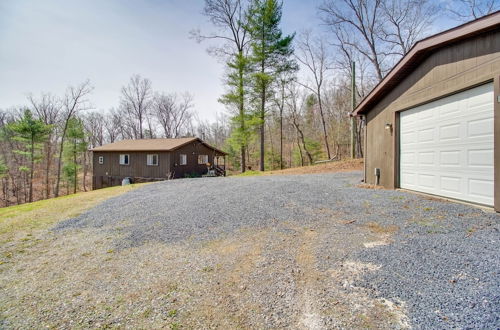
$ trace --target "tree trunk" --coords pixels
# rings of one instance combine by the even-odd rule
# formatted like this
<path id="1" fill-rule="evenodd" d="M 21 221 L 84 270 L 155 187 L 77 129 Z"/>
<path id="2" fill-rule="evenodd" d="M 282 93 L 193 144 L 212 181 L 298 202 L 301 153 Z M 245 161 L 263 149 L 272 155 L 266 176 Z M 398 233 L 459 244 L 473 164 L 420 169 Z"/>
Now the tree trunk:
<path id="1" fill-rule="evenodd" d="M 143 133 L 142 122 L 143 120 L 142 115 L 143 114 L 139 113 L 139 138 L 142 139 L 143 139 Z"/>
<path id="2" fill-rule="evenodd" d="M 77 188 L 77 161 L 76 140 L 74 142 L 73 156 L 74 168 L 74 186 L 73 193 L 76 194 Z"/>
<path id="3" fill-rule="evenodd" d="M 48 143 L 46 143 L 46 157 L 45 178 L 45 197 L 47 200 L 50 196 L 50 170 L 52 162 L 51 161 L 51 153 L 52 149 L 51 146 L 52 134 L 49 134 L 48 139 Z"/>
<path id="4" fill-rule="evenodd" d="M 244 101 L 244 73 L 243 63 L 239 63 L 238 70 L 238 75 L 239 82 L 238 80 L 239 88 L 239 106 L 240 126 L 241 132 L 244 136 L 244 140 L 242 141 L 241 150 L 241 171 L 242 173 L 246 171 L 246 164 L 245 153 L 246 145 L 245 124 Z M 243 52 L 241 49 L 239 52 L 239 61 L 243 61 Z"/>
<path id="5" fill-rule="evenodd" d="M 272 136 L 272 131 L 270 125 L 268 125 L 269 138 L 271 150 L 271 170 L 274 170 L 275 157 L 274 154 L 274 146 Z"/>
<path id="6" fill-rule="evenodd" d="M 322 104 L 321 93 L 319 89 L 318 89 L 317 93 L 318 97 L 318 106 L 319 106 L 322 123 L 323 128 L 324 140 L 325 145 L 328 159 L 331 159 L 331 155 L 328 141 L 328 137 L 327 133 L 326 122 L 324 116 L 323 108 Z"/>
<path id="7" fill-rule="evenodd" d="M 294 117 L 293 123 L 300 137 L 304 151 L 305 151 L 309 161 L 310 166 L 313 162 L 312 156 L 308 150 L 306 146 L 305 139 L 304 135 Z"/>
<path id="8" fill-rule="evenodd" d="M 284 91 L 284 84 L 282 87 L 282 96 L 280 108 L 280 169 L 282 169 L 284 168 L 283 163 L 283 118 L 284 98 L 285 98 Z"/>
<path id="9" fill-rule="evenodd" d="M 30 163 L 31 161 L 30 171 L 29 190 L 29 202 L 31 203 L 33 200 L 33 187 L 34 167 L 34 143 L 34 138 L 32 135 L 31 142 L 31 151 L 30 149 L 31 156 Z"/>
<path id="10" fill-rule="evenodd" d="M 265 106 L 266 96 L 265 98 L 266 89 L 264 85 L 262 87 L 261 103 L 260 116 L 261 121 L 260 126 L 260 171 L 265 171 L 265 159 L 264 161 L 265 153 Z"/>
<path id="11" fill-rule="evenodd" d="M 57 172 L 56 185 L 54 193 L 54 197 L 58 197 L 59 195 L 60 180 L 61 174 L 62 154 L 63 154 L 64 144 L 65 137 L 68 125 L 68 122 L 70 118 L 69 116 L 66 120 L 64 128 L 61 136 L 61 140 L 59 154 L 58 164 L 57 168 Z"/>
<path id="12" fill-rule="evenodd" d="M 297 134 L 297 143 L 299 150 L 301 165 L 302 166 L 304 166 L 304 162 L 302 150 L 300 144 L 299 136 Z"/>

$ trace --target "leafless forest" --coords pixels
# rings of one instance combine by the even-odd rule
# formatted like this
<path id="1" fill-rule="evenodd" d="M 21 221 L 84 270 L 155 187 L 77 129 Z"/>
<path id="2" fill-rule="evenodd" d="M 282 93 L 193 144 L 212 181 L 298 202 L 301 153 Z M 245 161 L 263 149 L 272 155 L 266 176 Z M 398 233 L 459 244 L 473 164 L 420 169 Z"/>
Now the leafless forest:
<path id="1" fill-rule="evenodd" d="M 196 91 L 177 92 L 156 90 L 152 81 L 138 74 L 132 75 L 129 81 L 124 81 L 116 107 L 104 110 L 92 102 L 93 82 L 86 81 L 70 86 L 64 91 L 35 91 L 27 97 L 25 106 L 0 109 L 0 155 L 1 207 L 89 190 L 92 172 L 90 148 L 123 139 L 170 138 L 195 135 L 228 152 L 230 168 L 234 171 L 267 170 L 309 165 L 317 161 L 349 157 L 351 129 L 350 113 L 356 102 L 363 98 L 420 39 L 439 30 L 436 22 L 443 18 L 460 24 L 498 10 L 499 4 L 494 0 L 450 0 L 446 6 L 431 0 L 325 0 L 317 9 L 318 31 L 297 31 L 287 36 L 281 30 L 282 2 L 274 0 L 205 0 L 204 8 L 199 8 L 210 23 L 205 31 L 193 30 L 190 37 L 207 45 L 209 53 L 226 63 L 225 83 L 226 94 L 216 96 L 227 110 L 208 121 L 200 121 L 193 107 Z M 353 124 L 355 135 L 355 156 L 363 157 L 363 120 L 355 120 Z M 355 63 L 355 89 L 352 88 L 352 63 Z"/>

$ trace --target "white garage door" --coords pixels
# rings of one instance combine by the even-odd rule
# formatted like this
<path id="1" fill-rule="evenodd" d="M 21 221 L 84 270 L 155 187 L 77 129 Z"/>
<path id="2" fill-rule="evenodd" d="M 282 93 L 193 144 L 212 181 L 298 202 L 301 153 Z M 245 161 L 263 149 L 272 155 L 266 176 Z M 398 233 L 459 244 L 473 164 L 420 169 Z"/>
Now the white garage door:
<path id="1" fill-rule="evenodd" d="M 492 206 L 494 193 L 494 169 L 493 150 L 494 144 L 493 97 L 493 84 L 486 84 L 400 113 L 400 186 L 407 189 L 469 201 Z"/>

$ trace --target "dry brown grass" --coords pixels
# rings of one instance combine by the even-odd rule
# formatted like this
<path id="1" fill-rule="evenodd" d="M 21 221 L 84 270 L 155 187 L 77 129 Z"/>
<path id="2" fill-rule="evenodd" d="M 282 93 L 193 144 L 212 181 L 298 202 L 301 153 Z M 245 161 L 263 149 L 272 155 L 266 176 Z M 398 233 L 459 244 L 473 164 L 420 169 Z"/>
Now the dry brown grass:
<path id="1" fill-rule="evenodd" d="M 363 169 L 363 159 L 345 159 L 347 160 L 336 161 L 325 163 L 317 164 L 310 166 L 299 167 L 281 170 L 267 171 L 263 173 L 266 175 L 277 175 L 281 174 L 285 175 L 292 174 L 309 174 L 320 173 L 341 172 L 345 172 L 359 170 Z"/>
<path id="2" fill-rule="evenodd" d="M 364 189 L 382 190 L 390 190 L 383 187 L 384 186 L 369 184 L 365 183 L 361 183 L 361 184 L 356 185 L 356 187 Z"/>
<path id="3" fill-rule="evenodd" d="M 395 225 L 391 225 L 385 226 L 379 224 L 375 222 L 370 222 L 364 225 L 364 226 L 372 232 L 378 234 L 392 234 L 398 231 L 399 227 Z"/>
<path id="4" fill-rule="evenodd" d="M 262 172 L 254 170 L 249 170 L 244 173 L 234 172 L 230 172 L 229 175 L 240 176 L 270 175 L 289 175 L 312 174 L 326 173 L 345 172 L 361 170 L 363 169 L 363 159 L 345 159 L 347 160 L 335 161 L 307 166 L 291 168 L 280 170 L 274 170 Z"/>

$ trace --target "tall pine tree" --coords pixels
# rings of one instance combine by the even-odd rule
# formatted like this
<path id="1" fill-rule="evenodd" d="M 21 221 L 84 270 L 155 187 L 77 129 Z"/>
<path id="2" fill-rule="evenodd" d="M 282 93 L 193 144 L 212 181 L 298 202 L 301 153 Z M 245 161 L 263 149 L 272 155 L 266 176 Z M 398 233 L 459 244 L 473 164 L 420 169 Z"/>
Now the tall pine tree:
<path id="1" fill-rule="evenodd" d="M 205 0 L 204 15 L 208 17 L 213 25 L 219 29 L 219 33 L 208 36 L 204 36 L 195 31 L 194 36 L 200 41 L 207 39 L 219 39 L 225 42 L 221 48 L 217 48 L 214 53 L 226 59 L 228 70 L 227 82 L 228 92 L 222 96 L 220 101 L 225 104 L 236 108 L 236 114 L 232 117 L 232 121 L 234 128 L 230 144 L 230 149 L 239 149 L 241 156 L 241 171 L 244 172 L 246 168 L 246 154 L 248 143 L 249 128 L 246 121 L 248 117 L 247 104 L 248 92 L 247 79 L 249 66 L 247 56 L 249 39 L 246 28 L 247 24 L 247 8 L 248 0 Z"/>
<path id="2" fill-rule="evenodd" d="M 79 156 L 87 150 L 87 143 L 85 137 L 85 132 L 82 121 L 78 118 L 72 117 L 68 123 L 66 146 L 64 154 L 64 160 L 63 173 L 66 180 L 73 188 L 73 193 L 76 193 L 78 182 L 78 172 L 81 167 L 79 164 Z"/>
<path id="3" fill-rule="evenodd" d="M 248 22 L 247 29 L 251 36 L 251 61 L 254 69 L 253 78 L 255 96 L 258 101 L 257 110 L 257 114 L 260 120 L 260 170 L 264 172 L 265 168 L 264 160 L 265 158 L 265 120 L 268 97 L 271 93 L 272 85 L 278 75 L 286 71 L 293 71 L 297 70 L 297 65 L 291 57 L 293 54 L 292 42 L 295 34 L 284 36 L 279 26 L 282 15 L 282 2 L 275 0 L 253 0 L 248 13 Z"/>
<path id="4" fill-rule="evenodd" d="M 29 172 L 29 202 L 33 202 L 33 180 L 35 167 L 35 163 L 39 161 L 42 157 L 40 151 L 42 147 L 41 143 L 45 142 L 50 131 L 50 126 L 43 123 L 43 121 L 35 118 L 30 110 L 25 110 L 21 119 L 9 125 L 15 135 L 14 139 L 21 143 L 22 149 L 15 150 L 16 153 L 21 155 L 26 158 L 29 164 L 29 167 L 22 167 L 20 170 Z"/>

